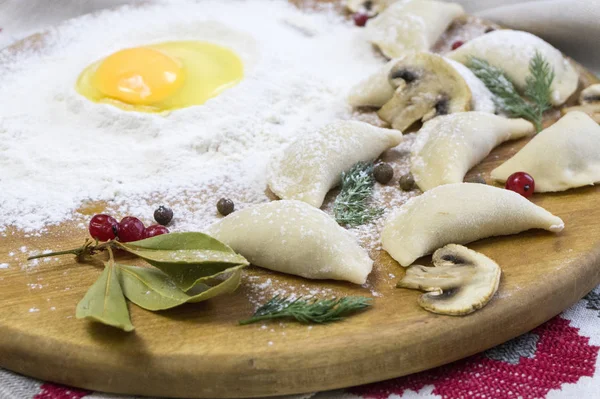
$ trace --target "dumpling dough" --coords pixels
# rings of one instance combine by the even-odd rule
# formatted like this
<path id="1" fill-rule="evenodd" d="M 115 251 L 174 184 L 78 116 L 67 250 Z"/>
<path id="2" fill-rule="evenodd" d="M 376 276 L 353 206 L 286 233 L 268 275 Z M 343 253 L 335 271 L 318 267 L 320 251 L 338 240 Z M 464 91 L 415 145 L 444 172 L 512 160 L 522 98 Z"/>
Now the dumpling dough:
<path id="1" fill-rule="evenodd" d="M 554 232 L 560 232 L 564 227 L 563 221 L 515 192 L 477 183 L 457 183 L 437 187 L 411 199 L 386 220 L 382 234 L 382 246 L 391 256 L 403 266 L 410 266 L 417 258 L 429 254 L 448 243 L 464 244 L 491 236 L 515 234 L 527 230 L 537 228 L 544 229 Z"/>
<path id="2" fill-rule="evenodd" d="M 348 100 L 349 104 L 355 107 L 362 107 L 366 106 L 380 108 L 384 106 L 394 96 L 394 89 L 390 82 L 389 77 L 391 71 L 395 64 L 407 57 L 401 56 L 390 61 L 383 66 L 372 75 L 352 88 Z M 481 81 L 465 66 L 453 60 L 441 57 L 448 63 L 461 75 L 472 93 L 471 105 L 471 109 L 477 111 L 495 113 L 495 105 L 493 99 L 493 95 Z"/>
<path id="3" fill-rule="evenodd" d="M 406 0 L 393 3 L 376 17 L 368 21 L 366 27 L 366 33 L 369 40 L 380 48 L 383 54 L 390 58 L 397 57 L 408 51 L 427 51 L 433 46 L 455 18 L 465 14 L 463 9 L 459 4 L 430 0 Z"/>
<path id="4" fill-rule="evenodd" d="M 332 218 L 322 211 L 303 202 L 282 200 L 258 205 L 235 212 L 209 227 L 208 234 L 225 243 L 249 260 L 254 265 L 285 273 L 293 274 L 312 279 L 329 279 L 344 280 L 363 285 L 372 269 L 373 262 L 366 251 L 356 241 L 352 234 L 338 225 Z"/>
<path id="5" fill-rule="evenodd" d="M 533 124 L 523 119 L 508 119 L 490 113 L 474 112 L 465 112 L 436 117 L 429 121 L 420 129 L 412 149 L 411 166 L 411 172 L 420 189 L 425 191 L 440 185 L 462 182 L 465 175 L 471 168 L 479 163 L 490 153 L 492 149 L 505 141 L 524 137 L 536 133 Z"/>
<path id="6" fill-rule="evenodd" d="M 491 172 L 491 177 L 496 180 L 504 182 L 512 174 L 520 171 L 527 172 L 535 179 L 535 192 L 556 192 L 600 182 L 600 126 L 591 118 L 587 114 L 580 111 L 574 111 L 568 113 L 553 125 L 538 134 L 514 156 Z"/>
<path id="7" fill-rule="evenodd" d="M 320 207 L 328 191 L 340 182 L 342 172 L 349 170 L 357 162 L 373 160 L 386 150 L 399 144 L 402 139 L 402 133 L 396 130 L 379 128 L 363 122 L 353 121 L 336 121 L 326 126 L 315 133 L 299 137 L 293 142 L 281 153 L 276 155 L 271 162 L 268 169 L 268 185 L 272 192 L 283 199 L 291 199 L 303 201 L 315 207 Z"/>
<path id="8" fill-rule="evenodd" d="M 507 75 L 519 89 L 523 90 L 526 84 L 526 78 L 529 74 L 529 63 L 538 50 L 555 72 L 555 76 L 552 86 L 552 104 L 556 106 L 563 104 L 577 89 L 579 77 L 577 72 L 568 60 L 563 56 L 561 52 L 540 38 L 530 33 L 513 30 L 496 30 L 469 41 L 457 49 L 449 53 L 448 57 L 466 65 L 472 57 L 480 58 L 504 71 Z"/>

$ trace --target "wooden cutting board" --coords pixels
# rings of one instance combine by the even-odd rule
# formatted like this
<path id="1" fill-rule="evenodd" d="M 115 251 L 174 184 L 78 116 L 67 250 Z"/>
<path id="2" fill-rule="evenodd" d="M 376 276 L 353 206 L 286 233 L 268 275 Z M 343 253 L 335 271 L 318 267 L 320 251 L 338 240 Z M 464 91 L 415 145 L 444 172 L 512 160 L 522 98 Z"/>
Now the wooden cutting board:
<path id="1" fill-rule="evenodd" d="M 600 187 L 588 187 L 555 194 L 535 195 L 533 201 L 565 220 L 566 230 L 557 235 L 543 231 L 532 231 L 512 236 L 482 240 L 468 246 L 498 261 L 503 271 L 499 291 L 487 307 L 465 318 L 429 314 L 417 305 L 418 292 L 393 288 L 404 270 L 383 251 L 371 251 L 376 263 L 367 287 L 337 282 L 316 282 L 254 268 L 248 268 L 241 287 L 235 294 L 155 314 L 130 305 L 135 332 L 126 334 L 112 328 L 75 319 L 75 306 L 99 274 L 101 265 L 77 264 L 69 257 L 33 264 L 24 262 L 28 252 L 51 248 L 56 250 L 80 246 L 86 229 L 71 222 L 56 226 L 36 237 L 12 230 L 0 240 L 0 264 L 7 263 L 10 267 L 0 270 L 0 366 L 36 378 L 99 391 L 169 397 L 220 398 L 251 397 L 319 391 L 362 384 L 397 377 L 445 364 L 487 349 L 532 329 L 573 304 L 600 282 Z M 373 308 L 346 321 L 329 325 L 313 326 L 277 322 L 240 326 L 236 323 L 251 314 L 263 290 L 308 293 L 313 287 L 330 295 L 376 295 Z M 489 180 L 488 172 L 517 151 L 526 141 L 508 143 L 497 149 L 470 174 L 481 173 Z M 586 75 L 587 84 L 595 79 Z"/>

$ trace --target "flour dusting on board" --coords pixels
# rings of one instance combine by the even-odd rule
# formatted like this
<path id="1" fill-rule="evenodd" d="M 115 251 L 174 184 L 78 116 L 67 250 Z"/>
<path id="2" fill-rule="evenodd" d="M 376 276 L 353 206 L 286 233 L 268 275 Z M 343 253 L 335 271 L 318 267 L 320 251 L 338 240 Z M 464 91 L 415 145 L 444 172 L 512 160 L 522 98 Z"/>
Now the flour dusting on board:
<path id="1" fill-rule="evenodd" d="M 137 8 L 123 8 L 69 21 L 48 33 L 40 50 L 24 51 L 16 55 L 8 51 L 0 52 L 0 103 L 3 113 L 0 123 L 0 167 L 4 172 L 0 180 L 0 231 L 11 228 L 38 233 L 46 226 L 73 219 L 83 221 L 90 217 L 75 212 L 85 201 L 107 201 L 109 211 L 117 217 L 129 214 L 148 219 L 159 201 L 167 203 L 178 211 L 174 230 L 201 230 L 216 220 L 215 203 L 221 196 L 231 197 L 238 209 L 269 200 L 265 193 L 265 167 L 271 155 L 296 137 L 314 131 L 331 120 L 351 118 L 351 110 L 345 101 L 349 88 L 384 63 L 363 36 L 363 31 L 332 10 L 304 11 L 284 2 L 250 0 L 236 3 L 218 1 Z M 244 61 L 245 77 L 239 84 L 202 105 L 174 111 L 167 116 L 123 111 L 110 105 L 94 103 L 77 94 L 74 88 L 77 77 L 87 65 L 120 49 L 169 40 L 212 40 L 235 50 Z"/>

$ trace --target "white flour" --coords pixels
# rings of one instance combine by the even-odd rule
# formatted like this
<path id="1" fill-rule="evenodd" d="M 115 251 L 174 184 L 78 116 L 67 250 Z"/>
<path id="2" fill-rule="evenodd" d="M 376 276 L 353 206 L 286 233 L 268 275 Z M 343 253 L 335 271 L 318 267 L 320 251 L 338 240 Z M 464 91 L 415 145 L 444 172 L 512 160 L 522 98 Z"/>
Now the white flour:
<path id="1" fill-rule="evenodd" d="M 7 51 L 0 52 L 0 203 L 0 232 L 10 226 L 32 233 L 41 233 L 46 226 L 74 218 L 86 222 L 88 217 L 74 212 L 85 201 L 107 201 L 111 212 L 118 218 L 129 213 L 150 223 L 153 209 L 161 202 L 172 206 L 176 212 L 175 230 L 199 230 L 216 220 L 215 202 L 222 196 L 231 197 L 239 208 L 266 200 L 265 166 L 272 153 L 294 138 L 337 118 L 350 118 L 351 111 L 346 102 L 347 90 L 383 63 L 362 36 L 364 32 L 332 11 L 310 13 L 301 11 L 282 1 L 249 0 L 236 2 L 207 1 L 197 4 L 124 8 L 72 20 L 51 31 L 42 50 L 28 50 L 15 55 Z M 79 73 L 89 64 L 119 49 L 162 41 L 191 39 L 216 41 L 234 49 L 246 63 L 246 77 L 240 84 L 203 105 L 176 111 L 166 116 L 126 112 L 111 106 L 92 103 L 75 92 L 74 85 Z"/>

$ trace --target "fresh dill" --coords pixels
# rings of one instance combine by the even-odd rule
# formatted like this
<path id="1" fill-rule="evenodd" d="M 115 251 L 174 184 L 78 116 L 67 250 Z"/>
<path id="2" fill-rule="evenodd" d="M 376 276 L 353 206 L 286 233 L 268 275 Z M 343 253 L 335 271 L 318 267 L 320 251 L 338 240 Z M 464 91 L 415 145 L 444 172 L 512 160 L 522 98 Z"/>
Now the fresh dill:
<path id="1" fill-rule="evenodd" d="M 285 318 L 291 318 L 303 323 L 313 323 L 322 324 L 342 320 L 349 315 L 358 311 L 363 310 L 371 306 L 371 298 L 356 296 L 343 297 L 339 299 L 317 299 L 305 300 L 301 298 L 291 299 L 277 295 L 256 310 L 253 316 L 248 319 L 240 321 L 239 324 L 244 325 L 266 320 Z"/>
<path id="2" fill-rule="evenodd" d="M 333 209 L 335 220 L 341 225 L 352 227 L 366 223 L 383 214 L 383 209 L 369 207 L 368 203 L 372 193 L 375 181 L 373 175 L 373 163 L 358 162 L 347 172 L 342 174 L 342 179 L 341 190 L 334 202 Z"/>
<path id="3" fill-rule="evenodd" d="M 551 86 L 554 79 L 554 72 L 547 61 L 543 57 L 537 50 L 529 65 L 529 75 L 526 79 L 526 85 L 523 94 L 525 98 L 520 95 L 514 85 L 501 69 L 490 65 L 487 61 L 474 57 L 469 60 L 468 66 L 473 72 L 487 87 L 494 95 L 494 101 L 497 106 L 506 112 L 512 117 L 522 117 L 533 122 L 538 132 L 542 130 L 543 113 L 551 108 Z"/>

